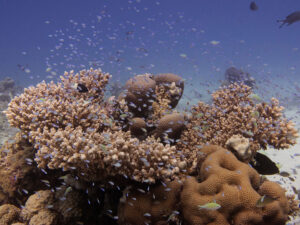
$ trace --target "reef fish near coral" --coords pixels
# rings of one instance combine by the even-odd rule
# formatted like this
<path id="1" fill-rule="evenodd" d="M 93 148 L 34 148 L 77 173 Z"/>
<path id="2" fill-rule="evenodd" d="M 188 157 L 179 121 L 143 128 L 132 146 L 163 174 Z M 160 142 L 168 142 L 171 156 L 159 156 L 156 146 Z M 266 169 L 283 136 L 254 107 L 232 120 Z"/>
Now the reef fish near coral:
<path id="1" fill-rule="evenodd" d="M 271 203 L 277 199 L 275 199 L 270 197 L 266 195 L 264 195 L 260 198 L 259 199 L 256 204 L 256 207 L 260 207 L 259 208 L 263 207 L 267 204 Z"/>
<path id="2" fill-rule="evenodd" d="M 217 210 L 222 207 L 221 206 L 221 205 L 215 202 L 209 202 L 211 203 L 207 203 L 203 205 L 199 205 L 198 207 L 201 211 L 201 209 L 213 210 Z"/>
<path id="3" fill-rule="evenodd" d="M 288 26 L 298 21 L 300 21 L 300 11 L 296 11 L 288 15 L 285 19 L 281 20 L 277 20 L 277 22 L 281 22 L 281 25 L 278 27 L 281 28 L 284 24 L 288 24 L 286 25 Z"/>
<path id="4" fill-rule="evenodd" d="M 275 163 L 265 155 L 258 152 L 257 152 L 254 157 L 254 161 L 250 163 L 253 168 L 256 169 L 259 174 L 266 175 L 270 175 L 274 174 L 279 173 L 279 170 Z"/>
<path id="5" fill-rule="evenodd" d="M 85 85 L 81 84 L 77 84 L 76 87 L 77 85 L 77 90 L 81 93 L 89 92 L 88 91 L 88 89 Z"/>

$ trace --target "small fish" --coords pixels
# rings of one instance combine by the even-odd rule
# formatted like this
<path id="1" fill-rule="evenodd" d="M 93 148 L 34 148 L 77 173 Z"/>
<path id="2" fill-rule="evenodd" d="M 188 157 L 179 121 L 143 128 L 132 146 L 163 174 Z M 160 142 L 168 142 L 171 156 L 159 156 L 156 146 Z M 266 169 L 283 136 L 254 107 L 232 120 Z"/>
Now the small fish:
<path id="1" fill-rule="evenodd" d="M 271 196 L 263 195 L 261 198 L 260 197 L 256 203 L 256 207 L 261 208 L 270 203 L 271 203 L 276 200 L 276 199 L 269 197 Z"/>
<path id="2" fill-rule="evenodd" d="M 253 0 L 250 4 L 250 10 L 254 11 L 258 10 L 258 6 L 257 5 Z"/>
<path id="3" fill-rule="evenodd" d="M 285 19 L 281 20 L 278 20 L 276 21 L 281 23 L 282 24 L 278 27 L 281 28 L 284 24 L 288 24 L 286 25 L 288 26 L 298 21 L 300 21 L 300 11 L 296 11 L 288 15 Z"/>
<path id="4" fill-rule="evenodd" d="M 70 187 L 66 188 L 64 195 L 66 196 L 68 193 L 72 191 L 72 187 L 68 186 Z"/>
<path id="5" fill-rule="evenodd" d="M 211 43 L 209 44 L 216 46 L 216 45 L 220 44 L 220 41 L 213 40 L 209 42 Z"/>
<path id="6" fill-rule="evenodd" d="M 289 177 L 291 175 L 289 173 L 285 171 L 281 171 L 279 174 L 283 177 Z"/>
<path id="7" fill-rule="evenodd" d="M 84 85 L 79 83 L 78 85 L 77 83 L 77 88 L 76 88 L 80 93 L 84 93 L 88 92 L 88 88 Z"/>
<path id="8" fill-rule="evenodd" d="M 270 158 L 263 154 L 259 152 L 257 152 L 254 157 L 250 164 L 254 169 L 256 169 L 259 174 L 264 175 L 272 175 L 280 172 L 278 167 Z"/>
<path id="9" fill-rule="evenodd" d="M 249 97 L 254 100 L 259 101 L 259 102 L 262 101 L 261 97 L 259 95 L 252 93 L 252 95 L 251 93 Z"/>
<path id="10" fill-rule="evenodd" d="M 203 205 L 199 205 L 198 208 L 198 209 L 202 210 L 201 209 L 213 210 L 217 210 L 222 207 L 221 206 L 221 205 L 215 202 L 209 202 L 211 203 L 207 203 Z"/>

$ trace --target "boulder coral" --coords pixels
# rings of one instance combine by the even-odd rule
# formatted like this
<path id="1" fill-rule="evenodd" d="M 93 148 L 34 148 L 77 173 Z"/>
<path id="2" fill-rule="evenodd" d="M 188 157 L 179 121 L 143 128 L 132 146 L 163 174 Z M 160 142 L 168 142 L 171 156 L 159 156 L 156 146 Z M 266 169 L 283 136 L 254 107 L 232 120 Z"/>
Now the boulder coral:
<path id="1" fill-rule="evenodd" d="M 188 224 L 193 224 L 197 225 L 206 224 L 229 224 L 241 225 L 270 224 L 284 224 L 288 220 L 289 204 L 284 189 L 280 187 L 277 183 L 266 181 L 262 183 L 259 175 L 255 170 L 246 164 L 241 162 L 229 151 L 218 146 L 211 145 L 201 149 L 201 154 L 198 158 L 198 176 L 189 178 L 185 180 L 181 194 L 181 205 L 184 221 Z M 264 195 L 271 197 L 274 201 L 261 207 L 257 207 L 257 201 Z M 215 202 L 220 205 L 219 209 L 212 210 L 198 207 L 212 202 Z"/>

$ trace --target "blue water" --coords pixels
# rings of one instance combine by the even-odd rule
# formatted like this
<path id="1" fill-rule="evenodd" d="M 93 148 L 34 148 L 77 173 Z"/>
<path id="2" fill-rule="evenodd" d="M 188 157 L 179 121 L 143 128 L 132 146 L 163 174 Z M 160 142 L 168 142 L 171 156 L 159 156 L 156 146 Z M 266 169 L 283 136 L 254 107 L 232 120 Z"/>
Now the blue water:
<path id="1" fill-rule="evenodd" d="M 73 69 L 77 71 L 90 67 L 99 68 L 113 75 L 113 80 L 124 82 L 134 74 L 172 72 L 184 77 L 187 85 L 194 89 L 205 88 L 216 88 L 224 77 L 225 70 L 232 65 L 249 72 L 257 81 L 267 97 L 275 95 L 282 97 L 292 98 L 300 81 L 300 22 L 280 28 L 277 19 L 283 19 L 289 14 L 300 9 L 300 0 L 257 0 L 258 10 L 252 12 L 249 8 L 250 1 L 242 0 L 191 0 L 187 1 L 177 0 L 89 0 L 85 1 L 81 0 L 0 0 L 0 79 L 10 75 L 19 84 L 25 86 L 38 83 L 43 80 L 56 80 L 64 71 Z"/>

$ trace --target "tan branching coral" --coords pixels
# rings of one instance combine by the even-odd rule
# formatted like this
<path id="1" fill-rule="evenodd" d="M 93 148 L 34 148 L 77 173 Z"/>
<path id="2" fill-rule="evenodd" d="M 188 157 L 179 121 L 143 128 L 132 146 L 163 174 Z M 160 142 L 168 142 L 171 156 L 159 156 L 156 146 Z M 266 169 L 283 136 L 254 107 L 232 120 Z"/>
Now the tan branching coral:
<path id="1" fill-rule="evenodd" d="M 168 113 L 172 112 L 171 111 L 171 107 L 168 105 L 171 103 L 170 96 L 167 94 L 166 89 L 165 87 L 161 86 L 156 86 L 155 92 L 156 94 L 156 102 L 155 100 L 152 104 L 153 112 L 152 119 L 154 120 L 158 120 Z"/>
<path id="2" fill-rule="evenodd" d="M 260 176 L 255 170 L 246 164 L 241 162 L 229 151 L 220 147 L 212 145 L 201 149 L 202 154 L 198 158 L 198 179 L 194 178 L 187 178 L 184 183 L 181 195 L 181 200 L 183 216 L 186 223 L 191 225 L 212 224 L 229 224 L 243 225 L 264 224 L 284 224 L 288 219 L 289 207 L 288 200 L 285 195 L 285 191 L 276 182 L 265 181 L 261 184 Z M 274 199 L 273 202 L 267 203 L 262 207 L 257 207 L 257 201 L 264 195 Z M 218 203 L 220 207 L 213 209 L 207 209 L 199 207 L 212 202 Z"/>
<path id="3" fill-rule="evenodd" d="M 15 127 L 19 128 L 24 132 L 29 133 L 29 140 L 33 142 L 35 137 L 30 135 L 30 132 L 39 130 L 41 131 L 45 128 L 63 128 L 67 126 L 71 126 L 75 127 L 80 126 L 84 128 L 102 129 L 103 123 L 107 116 L 105 110 L 99 105 L 103 99 L 104 89 L 109 79 L 110 75 L 104 73 L 100 70 L 91 70 L 83 70 L 76 74 L 72 71 L 69 73 L 65 72 L 64 76 L 61 77 L 61 83 L 55 84 L 52 82 L 48 84 L 44 82 L 40 83 L 35 87 L 32 87 L 25 89 L 23 94 L 14 98 L 10 103 L 6 112 L 6 114 L 10 124 Z M 79 83 L 83 85 L 89 90 L 83 93 L 78 91 L 76 87 Z"/>
<path id="4" fill-rule="evenodd" d="M 88 180 L 102 180 L 108 176 L 125 175 L 134 180 L 153 183 L 157 179 L 171 179 L 177 176 L 184 167 L 184 161 L 174 146 L 164 145 L 151 136 L 142 141 L 131 137 L 130 132 L 121 131 L 121 127 L 116 125 L 118 123 L 110 114 L 113 110 L 114 103 L 103 102 L 103 91 L 109 77 L 100 70 L 81 71 L 77 75 L 73 72 L 67 73 L 61 78 L 62 82 L 57 84 L 52 83 L 48 84 L 43 83 L 25 90 L 24 94 L 12 100 L 6 113 L 10 123 L 25 132 L 37 151 L 35 155 L 35 160 L 40 168 L 61 169 L 74 172 Z M 134 94 L 132 102 L 144 109 L 143 104 L 139 105 L 140 99 L 145 97 L 151 99 L 148 92 L 155 88 L 155 81 L 147 75 L 134 78 L 127 82 L 128 93 Z M 80 84 L 87 88 L 83 91 L 75 87 Z M 124 117 L 121 113 L 120 120 Z"/>
<path id="5" fill-rule="evenodd" d="M 165 92 L 168 96 L 169 101 L 170 99 L 170 106 L 171 108 L 175 108 L 179 101 L 183 93 L 184 89 L 184 80 L 179 76 L 175 74 L 169 73 L 161 73 L 163 74 L 158 74 L 152 77 L 156 81 L 156 85 L 165 89 L 164 94 Z"/>
<path id="6" fill-rule="evenodd" d="M 268 145 L 272 146 L 279 149 L 288 147 L 295 144 L 298 135 L 293 123 L 282 116 L 283 107 L 279 106 L 278 101 L 272 97 L 271 104 L 263 103 L 255 105 L 251 97 L 251 88 L 245 85 L 232 84 L 227 87 L 224 87 L 213 93 L 213 105 L 208 105 L 200 101 L 197 106 L 193 107 L 192 114 L 190 122 L 187 126 L 187 130 L 183 132 L 179 147 L 190 152 L 188 154 L 195 154 L 200 145 L 207 144 L 216 144 L 225 147 L 226 141 L 234 135 L 241 135 L 250 139 L 250 149 L 254 153 L 261 148 L 266 149 Z"/>
<path id="7" fill-rule="evenodd" d="M 140 141 L 136 138 L 132 138 L 130 132 L 116 131 L 104 131 L 100 133 L 93 131 L 89 132 L 85 132 L 79 127 L 75 129 L 67 126 L 64 130 L 60 129 L 58 130 L 52 129 L 48 131 L 44 131 L 43 136 L 36 137 L 36 147 L 38 151 L 36 155 L 36 160 L 39 166 L 43 168 L 47 166 L 52 169 L 62 168 L 64 170 L 68 170 L 77 171 L 79 175 L 88 180 L 103 180 L 108 176 L 125 175 L 137 181 L 154 183 L 157 178 L 166 179 L 170 179 L 178 175 L 180 171 L 184 169 L 184 161 L 177 152 L 176 147 L 167 145 L 165 146 L 152 137 L 148 137 L 145 141 Z"/>

